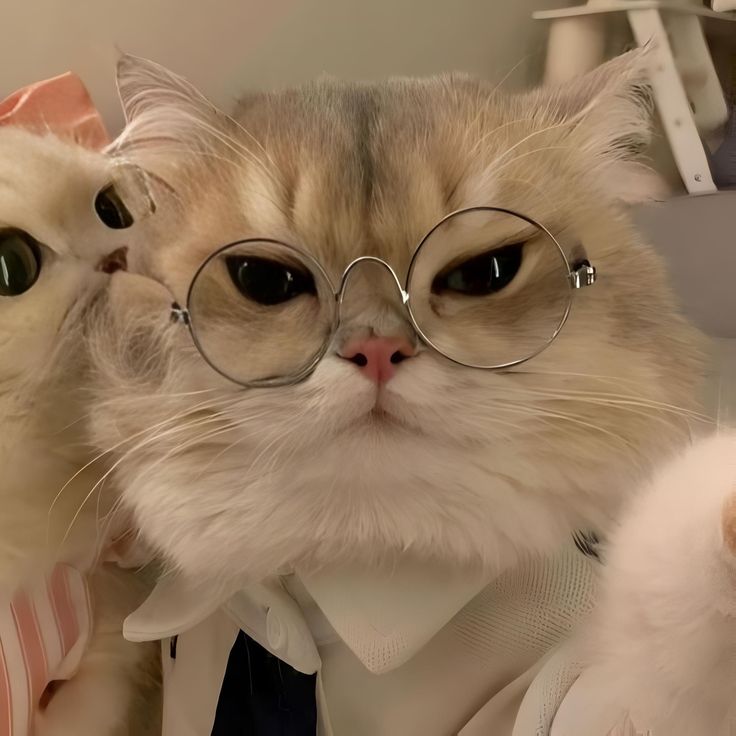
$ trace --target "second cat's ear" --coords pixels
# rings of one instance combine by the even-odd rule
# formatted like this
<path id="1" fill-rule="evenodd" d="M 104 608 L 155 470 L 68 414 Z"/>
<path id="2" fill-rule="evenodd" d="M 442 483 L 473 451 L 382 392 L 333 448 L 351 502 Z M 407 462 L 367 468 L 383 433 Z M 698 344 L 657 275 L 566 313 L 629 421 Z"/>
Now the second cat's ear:
<path id="1" fill-rule="evenodd" d="M 125 54 L 119 60 L 117 68 L 117 86 L 127 125 L 119 137 L 109 148 L 115 152 L 134 149 L 138 152 L 148 149 L 194 149 L 206 144 L 207 131 L 229 117 L 218 109 L 187 80 L 153 61 Z"/>
<path id="2" fill-rule="evenodd" d="M 127 122 L 130 123 L 153 110 L 161 112 L 168 111 L 172 114 L 175 110 L 185 114 L 201 113 L 208 110 L 213 111 L 214 107 L 190 82 L 155 62 L 144 58 L 125 54 L 118 60 L 116 79 L 119 94 Z"/>

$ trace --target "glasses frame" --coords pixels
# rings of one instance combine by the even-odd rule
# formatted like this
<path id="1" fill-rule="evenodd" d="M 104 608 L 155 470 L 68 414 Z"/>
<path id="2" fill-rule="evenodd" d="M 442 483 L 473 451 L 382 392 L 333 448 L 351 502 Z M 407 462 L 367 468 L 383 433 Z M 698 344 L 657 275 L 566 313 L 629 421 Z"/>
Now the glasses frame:
<path id="1" fill-rule="evenodd" d="M 542 353 L 559 335 L 570 315 L 575 291 L 596 283 L 597 270 L 584 258 L 572 265 L 556 237 L 544 226 L 532 218 L 512 210 L 498 207 L 474 206 L 456 210 L 443 217 L 422 238 L 414 250 L 403 285 L 393 266 L 377 256 L 361 256 L 350 262 L 342 272 L 337 289 L 320 262 L 305 250 L 272 238 L 249 238 L 231 242 L 215 250 L 198 266 L 187 291 L 185 307 L 174 301 L 171 308 L 172 322 L 186 324 L 196 348 L 208 365 L 221 375 L 237 384 L 247 388 L 271 387 L 294 385 L 306 380 L 314 371 L 329 350 L 332 341 L 341 324 L 341 309 L 344 299 L 347 282 L 353 270 L 360 264 L 373 263 L 383 267 L 389 272 L 398 289 L 410 323 L 417 336 L 423 344 L 451 362 L 469 368 L 483 370 L 502 370 L 522 364 Z M 426 242 L 438 229 L 453 218 L 472 212 L 491 212 L 513 216 L 537 228 L 548 236 L 557 249 L 566 270 L 569 293 L 566 308 L 554 333 L 540 348 L 521 358 L 503 363 L 490 365 L 468 363 L 452 357 L 437 346 L 424 332 L 419 325 L 412 309 L 409 287 L 418 258 Z M 198 339 L 192 318 L 191 305 L 193 291 L 199 276 L 208 265 L 226 250 L 250 243 L 273 244 L 293 252 L 309 267 L 322 277 L 330 289 L 334 299 L 331 329 L 324 342 L 322 347 L 306 367 L 294 374 L 245 382 L 230 375 L 212 362 Z"/>

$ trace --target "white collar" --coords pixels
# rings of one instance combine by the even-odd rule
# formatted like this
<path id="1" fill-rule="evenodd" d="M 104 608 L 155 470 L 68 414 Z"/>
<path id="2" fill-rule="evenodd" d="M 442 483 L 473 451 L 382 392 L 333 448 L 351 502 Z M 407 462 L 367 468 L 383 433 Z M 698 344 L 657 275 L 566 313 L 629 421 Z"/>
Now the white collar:
<path id="1" fill-rule="evenodd" d="M 125 619 L 123 633 L 126 639 L 137 642 L 158 640 L 178 635 L 196 626 L 207 618 L 235 593 L 235 589 L 223 588 L 211 582 L 194 583 L 176 575 L 169 575 L 161 578 L 143 604 Z"/>
<path id="2" fill-rule="evenodd" d="M 394 669 L 409 660 L 457 613 L 490 582 L 488 576 L 433 564 L 404 561 L 390 571 L 366 570 L 355 566 L 313 574 L 296 571 L 297 576 L 338 635 L 370 671 L 377 673 Z M 185 632 L 203 621 L 222 605 L 239 626 L 269 650 L 300 671 L 312 672 L 319 668 L 319 655 L 301 611 L 277 579 L 237 590 L 223 588 L 211 583 L 191 584 L 176 576 L 162 579 L 142 606 L 125 620 L 124 636 L 131 641 L 157 640 Z"/>
<path id="3" fill-rule="evenodd" d="M 298 577 L 341 639 L 372 673 L 381 673 L 394 669 L 409 660 L 490 582 L 489 576 L 440 565 L 405 561 L 390 571 L 366 570 L 353 567 L 311 575 L 297 572 Z"/>

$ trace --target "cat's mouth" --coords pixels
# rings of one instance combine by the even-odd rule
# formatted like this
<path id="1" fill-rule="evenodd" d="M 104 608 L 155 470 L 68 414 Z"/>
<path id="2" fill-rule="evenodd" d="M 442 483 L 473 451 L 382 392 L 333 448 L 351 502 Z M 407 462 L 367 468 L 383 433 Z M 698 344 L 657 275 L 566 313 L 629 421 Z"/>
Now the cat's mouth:
<path id="1" fill-rule="evenodd" d="M 371 421 L 379 423 L 397 424 L 401 422 L 397 419 L 394 415 L 390 413 L 383 407 L 377 404 L 368 412 L 368 416 Z"/>
<path id="2" fill-rule="evenodd" d="M 371 409 L 361 416 L 358 422 L 360 426 L 367 427 L 373 430 L 384 431 L 399 430 L 416 434 L 420 431 L 418 427 L 409 421 L 404 417 L 392 411 L 382 404 L 379 399 Z"/>

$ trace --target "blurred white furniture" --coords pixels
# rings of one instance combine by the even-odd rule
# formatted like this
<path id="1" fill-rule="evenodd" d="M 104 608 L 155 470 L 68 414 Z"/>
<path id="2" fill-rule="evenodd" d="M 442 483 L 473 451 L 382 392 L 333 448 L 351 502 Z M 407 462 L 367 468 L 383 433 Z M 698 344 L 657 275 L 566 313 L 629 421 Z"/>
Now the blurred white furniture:
<path id="1" fill-rule="evenodd" d="M 685 311 L 696 324 L 711 335 L 736 341 L 736 290 L 733 283 L 736 278 L 736 191 L 730 190 L 703 197 L 678 196 L 664 202 L 638 206 L 633 213 L 638 226 L 666 260 L 671 279 Z"/>
<path id="2" fill-rule="evenodd" d="M 688 192 L 692 194 L 705 194 L 717 191 L 711 175 L 706 152 L 702 139 L 720 127 L 728 119 L 728 110 L 701 25 L 701 17 L 728 23 L 736 21 L 736 14 L 719 13 L 706 8 L 700 0 L 590 0 L 582 5 L 534 13 L 534 18 L 551 20 L 547 61 L 546 82 L 560 83 L 593 68 L 603 61 L 605 50 L 605 34 L 604 19 L 609 13 L 625 13 L 638 45 L 651 45 L 651 77 L 656 103 L 678 168 Z"/>
<path id="3" fill-rule="evenodd" d="M 637 207 L 633 214 L 639 228 L 665 260 L 670 277 L 685 314 L 711 338 L 712 353 L 707 363 L 708 376 L 705 403 L 708 414 L 716 417 L 721 425 L 736 427 L 736 290 L 733 285 L 736 268 L 736 191 L 724 191 L 708 196 L 680 196 L 664 202 Z"/>

